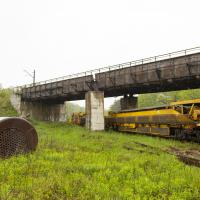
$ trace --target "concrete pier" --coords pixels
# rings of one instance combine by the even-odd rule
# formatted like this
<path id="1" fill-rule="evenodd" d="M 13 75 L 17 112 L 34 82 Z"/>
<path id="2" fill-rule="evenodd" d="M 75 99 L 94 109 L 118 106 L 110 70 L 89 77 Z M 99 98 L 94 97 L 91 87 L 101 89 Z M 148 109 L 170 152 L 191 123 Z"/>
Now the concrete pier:
<path id="1" fill-rule="evenodd" d="M 121 110 L 125 110 L 137 108 L 138 106 L 138 98 L 133 96 L 134 95 L 123 95 L 125 96 L 121 99 L 120 100 Z"/>
<path id="2" fill-rule="evenodd" d="M 104 92 L 100 91 L 90 91 L 86 93 L 85 97 L 86 107 L 85 105 L 86 113 L 86 128 L 92 131 L 100 131 L 104 130 L 105 127 L 104 122 Z"/>

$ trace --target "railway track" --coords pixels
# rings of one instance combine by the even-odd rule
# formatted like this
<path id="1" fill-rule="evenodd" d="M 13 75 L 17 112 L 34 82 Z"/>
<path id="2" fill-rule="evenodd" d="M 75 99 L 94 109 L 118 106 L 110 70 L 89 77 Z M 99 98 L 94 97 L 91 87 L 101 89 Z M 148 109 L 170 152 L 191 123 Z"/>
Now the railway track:
<path id="1" fill-rule="evenodd" d="M 132 150 L 137 151 L 141 153 L 147 153 L 157 155 L 159 155 L 161 151 L 162 152 L 170 154 L 176 156 L 178 159 L 179 160 L 187 165 L 193 166 L 200 167 L 200 150 L 196 149 L 182 149 L 170 146 L 170 147 L 166 149 L 161 149 L 163 148 L 156 147 L 146 144 L 138 142 L 132 141 L 132 145 L 128 144 L 124 144 L 123 147 L 128 150 Z M 141 149 L 137 149 L 136 146 L 139 146 L 143 148 Z"/>

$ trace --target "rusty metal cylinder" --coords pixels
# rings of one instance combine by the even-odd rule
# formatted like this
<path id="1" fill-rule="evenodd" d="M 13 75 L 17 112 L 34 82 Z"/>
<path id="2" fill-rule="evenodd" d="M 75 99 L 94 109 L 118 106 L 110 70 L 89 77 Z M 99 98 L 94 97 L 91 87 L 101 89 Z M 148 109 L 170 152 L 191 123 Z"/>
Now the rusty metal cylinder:
<path id="1" fill-rule="evenodd" d="M 26 120 L 22 118 L 14 117 L 0 117 L 0 157 L 2 158 L 11 157 L 9 156 L 25 153 L 27 153 L 35 150 L 38 143 L 38 138 L 37 133 L 34 127 Z"/>

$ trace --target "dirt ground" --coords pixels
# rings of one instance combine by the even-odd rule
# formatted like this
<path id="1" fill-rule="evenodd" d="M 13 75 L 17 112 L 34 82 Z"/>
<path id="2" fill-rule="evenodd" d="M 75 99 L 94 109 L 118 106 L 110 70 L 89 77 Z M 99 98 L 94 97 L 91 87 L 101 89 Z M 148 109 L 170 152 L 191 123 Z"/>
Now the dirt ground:
<path id="1" fill-rule="evenodd" d="M 200 167 L 200 151 L 196 149 L 194 149 L 184 150 L 173 147 L 170 147 L 168 151 L 170 153 L 176 155 L 178 159 L 186 164 L 195 166 Z"/>

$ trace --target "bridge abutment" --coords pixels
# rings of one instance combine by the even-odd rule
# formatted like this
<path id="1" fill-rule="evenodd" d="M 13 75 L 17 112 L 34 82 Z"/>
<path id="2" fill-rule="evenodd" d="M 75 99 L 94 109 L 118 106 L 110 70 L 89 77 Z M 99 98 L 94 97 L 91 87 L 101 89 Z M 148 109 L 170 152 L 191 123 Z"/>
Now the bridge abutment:
<path id="1" fill-rule="evenodd" d="M 105 125 L 104 124 L 104 92 L 98 91 L 90 91 L 85 94 L 85 98 L 86 106 L 85 105 L 86 113 L 86 128 L 93 131 L 100 131 L 104 130 Z"/>
<path id="2" fill-rule="evenodd" d="M 120 99 L 120 102 L 121 110 L 134 109 L 138 107 L 138 97 L 134 97 L 133 95 L 124 95 L 124 97 Z"/>
<path id="3" fill-rule="evenodd" d="M 65 106 L 65 104 L 55 104 L 36 102 L 26 102 L 22 101 L 21 104 L 20 108 L 21 112 L 21 115 L 27 117 L 25 116 L 29 116 L 38 120 L 47 121 L 66 121 Z"/>
<path id="4" fill-rule="evenodd" d="M 61 104 L 57 104 L 41 102 L 36 102 L 22 101 L 21 99 L 21 95 L 20 95 L 13 93 L 11 96 L 10 101 L 12 105 L 16 110 L 20 116 L 24 117 L 28 117 L 34 118 L 38 120 L 47 121 L 58 121 L 62 122 L 66 121 L 66 107 L 65 103 Z"/>

